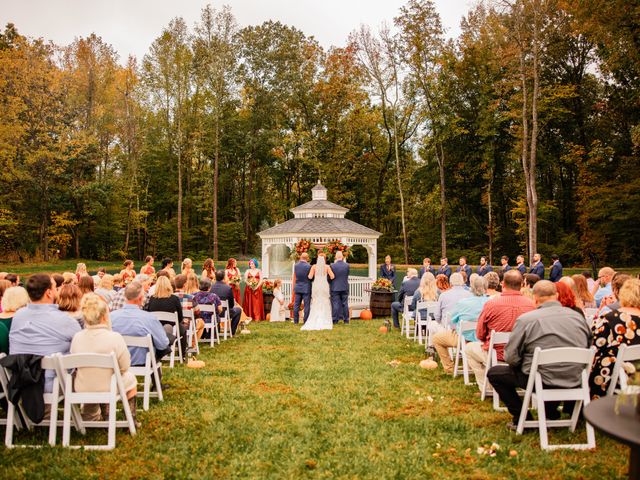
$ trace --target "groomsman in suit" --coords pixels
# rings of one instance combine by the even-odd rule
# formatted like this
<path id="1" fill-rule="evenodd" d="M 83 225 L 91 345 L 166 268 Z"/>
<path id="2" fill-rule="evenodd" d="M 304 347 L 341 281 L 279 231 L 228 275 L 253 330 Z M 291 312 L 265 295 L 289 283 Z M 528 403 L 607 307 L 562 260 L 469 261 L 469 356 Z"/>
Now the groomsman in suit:
<path id="1" fill-rule="evenodd" d="M 551 268 L 549 280 L 553 282 L 558 282 L 562 278 L 563 274 L 563 267 L 559 260 L 559 256 L 555 254 L 551 256 L 553 263 Z"/>
<path id="2" fill-rule="evenodd" d="M 437 272 L 437 274 L 443 274 L 447 276 L 448 279 L 450 277 L 452 272 L 451 268 L 448 264 L 448 259 L 445 257 L 440 260 L 441 265 Z"/>
<path id="3" fill-rule="evenodd" d="M 545 269 L 543 264 L 541 260 L 541 255 L 537 253 L 533 256 L 533 262 L 530 269 L 529 273 L 536 274 L 541 280 L 544 279 L 544 273 Z"/>
<path id="4" fill-rule="evenodd" d="M 390 280 L 393 285 L 396 278 L 396 267 L 391 262 L 391 256 L 387 255 L 385 258 L 385 264 L 381 265 L 380 272 L 380 277 Z"/>
<path id="5" fill-rule="evenodd" d="M 471 268 L 467 263 L 467 259 L 465 256 L 461 256 L 459 260 L 459 266 L 456 271 L 457 272 L 464 272 L 466 275 L 466 285 L 469 286 L 470 284 L 470 277 L 472 273 L 472 269 Z"/>
<path id="6" fill-rule="evenodd" d="M 524 262 L 524 258 L 522 255 L 518 255 L 516 261 L 517 265 L 516 269 L 524 276 L 527 272 L 527 267 L 526 267 Z"/>
<path id="7" fill-rule="evenodd" d="M 509 261 L 509 257 L 507 256 L 502 256 L 501 258 L 502 272 L 505 273 L 513 268 L 508 263 Z"/>
<path id="8" fill-rule="evenodd" d="M 330 282 L 330 289 L 333 323 L 336 324 L 342 319 L 345 324 L 349 324 L 350 319 L 348 302 L 349 292 L 349 287 L 348 280 L 350 269 L 349 263 L 344 262 L 343 251 L 336 251 L 335 260 L 331 267 L 334 277 Z"/>
<path id="9" fill-rule="evenodd" d="M 295 281 L 294 294 L 294 305 L 293 309 L 294 315 L 294 323 L 299 324 L 299 317 L 300 303 L 304 301 L 304 314 L 303 321 L 305 324 L 309 316 L 311 300 L 312 285 L 308 276 L 312 266 L 309 263 L 309 255 L 305 252 L 300 256 L 300 260 L 294 266 Z"/>
<path id="10" fill-rule="evenodd" d="M 422 278 L 424 274 L 424 273 L 429 272 L 433 274 L 435 276 L 436 273 L 434 268 L 431 264 L 431 262 L 430 258 L 424 258 L 423 261 L 423 266 L 419 269 L 418 278 Z"/>
<path id="11" fill-rule="evenodd" d="M 493 270 L 492 266 L 487 263 L 486 257 L 481 257 L 480 262 L 480 264 L 477 268 L 477 274 L 481 276 L 485 275 L 489 272 L 493 271 Z"/>

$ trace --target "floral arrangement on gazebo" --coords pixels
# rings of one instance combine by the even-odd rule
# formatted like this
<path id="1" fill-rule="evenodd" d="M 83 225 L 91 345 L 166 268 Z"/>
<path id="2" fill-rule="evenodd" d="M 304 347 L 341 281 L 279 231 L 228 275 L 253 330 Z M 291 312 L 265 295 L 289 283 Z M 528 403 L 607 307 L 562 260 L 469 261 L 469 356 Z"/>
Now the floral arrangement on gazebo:
<path id="1" fill-rule="evenodd" d="M 291 257 L 294 261 L 298 261 L 303 253 L 307 253 L 312 261 L 317 255 L 318 249 L 310 240 L 306 239 L 301 239 L 296 243 L 293 251 Z"/>
<path id="2" fill-rule="evenodd" d="M 263 293 L 273 294 L 274 286 L 274 282 L 269 280 L 265 279 L 262 284 L 262 287 Z"/>
<path id="3" fill-rule="evenodd" d="M 344 256 L 345 260 L 350 256 L 351 252 L 350 248 L 339 240 L 334 240 L 324 245 L 321 252 L 324 252 L 327 258 L 327 262 L 330 263 L 334 260 L 335 254 L 338 251 L 342 251 Z"/>

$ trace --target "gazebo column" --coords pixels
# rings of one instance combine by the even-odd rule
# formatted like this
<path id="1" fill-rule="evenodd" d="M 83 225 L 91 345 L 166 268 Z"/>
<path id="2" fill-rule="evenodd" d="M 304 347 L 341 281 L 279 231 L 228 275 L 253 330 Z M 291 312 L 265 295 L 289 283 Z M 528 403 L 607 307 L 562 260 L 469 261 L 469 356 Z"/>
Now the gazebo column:
<path id="1" fill-rule="evenodd" d="M 377 277 L 377 252 L 376 243 L 374 240 L 373 243 L 365 245 L 368 253 L 368 277 L 375 280 Z"/>
<path id="2" fill-rule="evenodd" d="M 270 274 L 270 264 L 269 260 L 270 254 L 271 244 L 269 241 L 263 240 L 262 243 L 262 262 L 261 266 L 262 272 L 265 278 L 269 278 Z"/>

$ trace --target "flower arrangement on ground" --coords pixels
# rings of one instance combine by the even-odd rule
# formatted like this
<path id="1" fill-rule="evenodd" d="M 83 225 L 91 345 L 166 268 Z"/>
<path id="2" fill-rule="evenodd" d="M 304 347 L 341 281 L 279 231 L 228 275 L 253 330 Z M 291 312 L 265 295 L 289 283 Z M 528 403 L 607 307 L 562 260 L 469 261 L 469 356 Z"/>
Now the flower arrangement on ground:
<path id="1" fill-rule="evenodd" d="M 274 286 L 274 282 L 266 279 L 263 282 L 262 287 L 263 293 L 268 294 L 273 294 Z"/>
<path id="2" fill-rule="evenodd" d="M 394 288 L 392 283 L 389 279 L 379 278 L 372 284 L 371 289 L 372 291 L 387 292 L 392 292 Z"/>
<path id="3" fill-rule="evenodd" d="M 339 240 L 335 240 L 326 244 L 322 249 L 326 256 L 328 264 L 334 260 L 335 254 L 338 251 L 342 251 L 345 260 L 347 260 L 351 253 L 350 248 Z"/>
<path id="4" fill-rule="evenodd" d="M 291 255 L 291 258 L 296 261 L 298 261 L 303 253 L 307 253 L 312 261 L 317 255 L 318 249 L 310 240 L 306 239 L 302 239 L 297 242 Z"/>

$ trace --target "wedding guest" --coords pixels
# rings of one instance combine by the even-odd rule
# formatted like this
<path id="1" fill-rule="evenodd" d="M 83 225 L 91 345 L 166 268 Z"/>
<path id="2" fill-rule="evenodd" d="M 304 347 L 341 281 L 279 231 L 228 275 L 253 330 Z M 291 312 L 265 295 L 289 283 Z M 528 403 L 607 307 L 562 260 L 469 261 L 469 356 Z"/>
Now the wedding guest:
<path id="1" fill-rule="evenodd" d="M 594 298 L 597 307 L 601 307 L 600 306 L 602 299 L 612 294 L 611 282 L 616 272 L 610 267 L 604 267 L 599 270 L 598 279 L 597 290 L 594 286 Z"/>
<path id="2" fill-rule="evenodd" d="M 11 282 L 7 281 L 8 280 L 1 279 L 0 282 L 0 304 L 1 306 L 1 301 L 4 294 L 7 289 L 12 287 Z M 0 306 L 0 312 L 2 312 L 2 308 Z"/>
<path id="3" fill-rule="evenodd" d="M 140 273 L 146 275 L 150 276 L 154 274 L 155 274 L 155 269 L 153 265 L 154 261 L 154 260 L 153 256 L 148 255 L 145 259 L 145 265 L 141 268 Z"/>
<path id="4" fill-rule="evenodd" d="M 472 271 L 471 267 L 467 264 L 467 260 L 466 256 L 462 256 L 459 260 L 459 266 L 456 271 L 458 272 L 462 272 L 466 275 L 465 282 L 468 287 L 470 284 L 470 279 L 472 272 Z"/>
<path id="5" fill-rule="evenodd" d="M 134 262 L 131 260 L 125 260 L 123 263 L 124 269 L 120 273 L 122 276 L 122 281 L 125 286 L 136 278 L 136 273 L 134 269 Z"/>
<path id="6" fill-rule="evenodd" d="M 78 285 L 83 295 L 89 293 L 93 293 L 94 291 L 94 284 L 93 279 L 91 276 L 85 275 L 79 278 Z"/>
<path id="7" fill-rule="evenodd" d="M 420 279 L 420 283 L 418 288 L 414 293 L 411 308 L 411 310 L 415 312 L 417 308 L 417 303 L 420 301 L 424 301 L 433 302 L 437 301 L 437 295 L 436 280 L 433 274 L 427 270 Z M 427 312 L 426 309 L 422 309 L 417 313 L 421 316 L 418 318 L 424 318 Z"/>
<path id="8" fill-rule="evenodd" d="M 273 300 L 270 315 L 270 322 L 285 322 L 285 312 L 286 312 L 284 295 L 281 290 L 282 282 L 281 278 L 274 281 L 273 296 Z"/>
<path id="9" fill-rule="evenodd" d="M 447 314 L 451 312 L 458 302 L 464 298 L 470 297 L 472 293 L 466 289 L 463 279 L 460 273 L 456 272 L 457 273 L 452 273 L 450 279 L 451 288 L 441 293 L 438 297 L 437 307 L 434 312 L 434 318 L 436 325 L 431 325 L 430 328 L 431 333 L 434 334 L 442 330 L 448 326 L 445 321 Z"/>
<path id="10" fill-rule="evenodd" d="M 620 307 L 596 319 L 593 328 L 593 345 L 597 348 L 590 376 L 590 392 L 593 398 L 604 397 L 609 387 L 611 376 L 619 349 L 622 344 L 633 345 L 640 345 L 640 332 L 638 328 L 640 324 L 640 279 L 628 278 L 618 292 L 618 299 L 620 303 Z"/>
<path id="11" fill-rule="evenodd" d="M 570 309 L 580 314 L 584 319 L 585 315 L 583 310 L 576 305 L 576 299 L 574 294 L 570 287 L 567 283 L 560 281 L 556 282 L 555 281 L 557 293 L 557 299 L 562 306 Z"/>
<path id="12" fill-rule="evenodd" d="M 193 294 L 192 292 L 187 293 L 186 288 L 188 280 L 187 276 L 183 274 L 180 274 L 175 277 L 174 282 L 174 290 L 173 294 L 180 299 L 181 304 L 183 310 L 191 310 L 193 306 L 192 304 Z M 192 284 L 189 289 L 192 290 Z"/>
<path id="13" fill-rule="evenodd" d="M 432 265 L 431 263 L 431 259 L 427 257 L 423 259 L 423 264 L 418 273 L 418 278 L 422 279 L 425 273 L 430 272 L 434 277 L 435 279 L 435 269 Z"/>
<path id="14" fill-rule="evenodd" d="M 77 284 L 78 280 L 76 275 L 74 274 L 76 273 L 68 272 L 63 272 L 62 276 L 64 280 L 63 284 Z"/>
<path id="15" fill-rule="evenodd" d="M 559 260 L 559 256 L 554 253 L 551 257 L 553 262 L 550 271 L 549 280 L 553 282 L 558 282 L 562 278 L 563 274 L 563 267 Z"/>
<path id="16" fill-rule="evenodd" d="M 225 274 L 226 280 L 231 287 L 233 294 L 235 302 L 238 306 L 241 306 L 240 283 L 241 279 L 241 275 L 240 271 L 237 266 L 237 262 L 235 258 L 229 258 L 225 270 Z M 217 279 L 217 273 L 216 276 Z"/>
<path id="17" fill-rule="evenodd" d="M 533 262 L 530 269 L 529 273 L 536 274 L 542 280 L 544 279 L 544 275 L 545 269 L 543 262 L 542 264 L 541 255 L 537 252 L 533 257 Z"/>
<path id="18" fill-rule="evenodd" d="M 118 273 L 117 273 L 113 275 L 113 290 L 116 292 L 124 288 L 124 283 L 122 274 Z"/>
<path id="19" fill-rule="evenodd" d="M 501 283 L 499 275 L 495 272 L 492 271 L 487 273 L 484 277 L 487 282 L 486 289 L 486 293 L 488 297 L 492 298 L 500 294 L 500 283 Z"/>
<path id="20" fill-rule="evenodd" d="M 264 319 L 264 308 L 262 286 L 263 281 L 261 272 L 258 268 L 260 263 L 255 259 L 251 259 L 249 262 L 249 268 L 245 273 L 245 278 L 246 286 L 244 294 L 243 305 L 245 313 L 251 319 L 259 321 Z"/>
<path id="21" fill-rule="evenodd" d="M 0 314 L 0 352 L 7 354 L 9 354 L 9 337 L 13 318 L 18 310 L 28 305 L 29 299 L 27 292 L 23 287 L 15 286 L 17 287 L 10 287 L 5 291 L 1 301 L 2 311 Z"/>
<path id="22" fill-rule="evenodd" d="M 400 329 L 399 317 L 399 313 L 403 312 L 404 308 L 404 297 L 413 297 L 420 284 L 420 279 L 417 278 L 417 270 L 413 268 L 409 268 L 407 271 L 407 280 L 402 285 L 398 293 L 398 300 L 391 303 L 391 310 L 394 328 Z M 411 307 L 409 307 L 410 311 Z"/>
<path id="23" fill-rule="evenodd" d="M 444 275 L 447 277 L 447 281 L 451 275 L 452 271 L 450 266 L 448 264 L 448 260 L 446 257 L 442 257 L 440 261 L 440 266 L 438 270 L 437 271 L 436 279 L 437 279 L 439 275 Z"/>
<path id="24" fill-rule="evenodd" d="M 448 277 L 444 274 L 438 274 L 436 277 L 436 292 L 438 296 L 451 288 Z"/>
<path id="25" fill-rule="evenodd" d="M 83 296 L 83 294 L 79 286 L 71 284 L 67 284 L 62 286 L 58 294 L 57 303 L 59 310 L 68 314 L 73 319 L 78 322 L 83 329 L 85 325 L 83 318 L 81 308 L 81 303 Z"/>
<path id="26" fill-rule="evenodd" d="M 75 276 L 76 274 L 76 279 L 79 281 L 82 276 L 89 276 L 86 265 L 85 263 L 78 263 L 76 269 Z"/>
<path id="27" fill-rule="evenodd" d="M 56 288 L 59 292 L 59 290 L 64 283 L 64 277 L 60 274 L 55 273 L 51 275 L 51 277 L 54 281 L 56 285 Z"/>
<path id="28" fill-rule="evenodd" d="M 29 354 L 46 356 L 56 353 L 68 354 L 72 337 L 82 329 L 79 324 L 65 313 L 60 311 L 55 303 L 57 296 L 57 290 L 53 281 L 48 274 L 33 274 L 26 282 L 26 288 L 30 301 L 27 306 L 18 310 L 13 317 L 9 338 L 10 354 Z M 45 392 L 52 392 L 54 372 L 47 370 L 45 374 Z"/>
<path id="29" fill-rule="evenodd" d="M 396 267 L 391 262 L 391 256 L 387 255 L 385 258 L 385 262 L 380 268 L 380 277 L 389 280 L 393 284 L 395 283 L 396 275 Z"/>
<path id="30" fill-rule="evenodd" d="M 518 255 L 516 261 L 517 264 L 516 269 L 520 272 L 523 277 L 527 272 L 527 268 L 524 261 L 524 256 L 520 255 Z"/>
<path id="31" fill-rule="evenodd" d="M 190 273 L 194 272 L 193 267 L 193 263 L 191 259 L 189 258 L 185 258 L 182 263 L 181 268 L 181 274 L 188 276 Z"/>
<path id="32" fill-rule="evenodd" d="M 106 273 L 106 268 L 103 267 L 99 267 L 95 275 L 92 277 L 94 281 L 94 285 L 99 285 L 100 281 L 104 276 Z"/>
<path id="33" fill-rule="evenodd" d="M 595 290 L 596 282 L 592 277 L 592 273 L 588 271 L 584 271 L 580 274 L 584 276 L 587 282 L 589 292 L 594 293 L 595 293 Z"/>
<path id="34" fill-rule="evenodd" d="M 540 281 L 540 277 L 534 274 L 525 274 L 523 280 L 523 284 L 521 289 L 521 293 L 526 297 L 533 301 L 534 300 L 533 289 L 534 285 L 539 281 Z"/>
<path id="35" fill-rule="evenodd" d="M 231 329 L 233 334 L 235 334 L 240 321 L 242 313 L 242 309 L 234 303 L 234 296 L 231 287 L 224 282 L 224 279 L 226 275 L 224 270 L 216 270 L 216 283 L 213 284 L 211 288 L 211 292 L 216 294 L 221 301 L 227 301 L 230 309 Z"/>
<path id="36" fill-rule="evenodd" d="M 200 291 L 199 285 L 200 286 L 198 278 L 194 271 L 193 271 L 187 275 L 187 279 L 186 283 L 184 287 L 184 293 L 192 295 Z"/>
<path id="37" fill-rule="evenodd" d="M 507 256 L 502 256 L 501 259 L 502 272 L 504 273 L 508 271 L 512 268 L 509 264 L 509 257 Z"/>
<path id="38" fill-rule="evenodd" d="M 98 285 L 98 289 L 97 287 L 94 292 L 104 299 L 108 305 L 113 299 L 116 293 L 113 289 L 113 276 L 108 274 L 103 276 Z"/>
<path id="39" fill-rule="evenodd" d="M 184 358 L 187 352 L 187 346 L 186 329 L 184 323 L 183 311 L 181 302 L 179 298 L 175 296 L 169 280 L 167 277 L 162 276 L 157 279 L 154 295 L 150 297 L 146 305 L 145 310 L 149 312 L 163 312 L 176 313 L 179 321 L 179 333 L 181 338 L 180 342 Z M 166 333 L 172 333 L 173 323 L 163 321 Z"/>
<path id="40" fill-rule="evenodd" d="M 203 265 L 203 270 L 201 275 L 201 279 L 207 278 L 211 283 L 215 283 L 215 267 L 213 259 L 207 258 Z"/>
<path id="41" fill-rule="evenodd" d="M 109 305 L 111 311 L 115 311 L 120 309 L 124 306 L 126 302 L 125 293 L 125 288 L 122 288 L 115 293 Z M 143 274 L 136 277 L 136 281 L 142 285 L 145 293 L 145 298 L 143 306 L 147 306 L 146 305 L 150 296 L 149 291 L 152 281 L 152 277 Z"/>
<path id="42" fill-rule="evenodd" d="M 558 281 L 565 284 L 571 289 L 575 303 L 575 306 L 579 309 L 584 313 L 584 308 L 585 310 L 584 304 L 578 293 L 577 288 L 573 279 L 569 276 L 564 276 Z"/>
<path id="43" fill-rule="evenodd" d="M 82 299 L 82 314 L 86 324 L 86 329 L 79 332 L 74 336 L 70 346 L 70 353 L 75 354 L 87 353 L 106 354 L 115 353 L 134 422 L 136 418 L 136 404 L 137 380 L 134 374 L 129 371 L 131 364 L 130 354 L 125 342 L 120 334 L 111 330 L 107 305 L 99 296 L 93 293 L 89 293 Z M 76 369 L 74 380 L 74 392 L 104 392 L 110 390 L 112 374 L 108 369 L 96 368 L 81 367 Z M 106 409 L 100 412 L 101 408 L 100 404 L 84 404 L 82 410 L 83 419 L 90 421 L 108 417 Z"/>
<path id="44" fill-rule="evenodd" d="M 600 316 L 612 311 L 616 310 L 620 308 L 620 302 L 618 296 L 620 290 L 626 281 L 632 278 L 629 274 L 617 273 L 613 277 L 611 283 L 612 294 L 604 298 L 601 302 L 600 309 L 596 315 Z"/>
<path id="45" fill-rule="evenodd" d="M 480 263 L 477 269 L 476 273 L 481 276 L 482 276 L 486 275 L 489 271 L 490 272 L 494 271 L 491 265 L 487 263 L 486 256 L 485 258 L 484 256 L 480 258 Z"/>
<path id="46" fill-rule="evenodd" d="M 198 306 L 201 305 L 214 305 L 218 315 L 222 310 L 221 302 L 219 298 L 216 294 L 209 291 L 211 287 L 212 283 L 208 278 L 204 278 L 199 281 L 199 291 L 194 293 L 192 300 L 196 325 L 196 334 L 198 341 L 202 336 L 204 331 L 205 323 L 211 323 L 212 316 L 212 312 L 201 312 Z"/>
<path id="47" fill-rule="evenodd" d="M 169 275 L 169 279 L 174 279 L 176 275 L 176 273 L 174 269 L 173 268 L 173 261 L 171 258 L 167 257 L 162 260 L 161 266 L 162 265 L 161 271 L 166 271 Z"/>
<path id="48" fill-rule="evenodd" d="M 571 276 L 572 280 L 573 280 L 577 290 L 578 298 L 580 298 L 585 308 L 596 308 L 596 304 L 593 296 L 589 290 L 587 280 L 582 274 L 576 274 Z"/>

